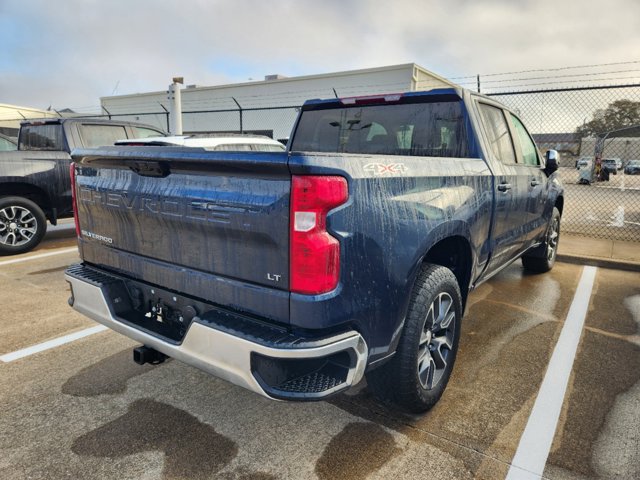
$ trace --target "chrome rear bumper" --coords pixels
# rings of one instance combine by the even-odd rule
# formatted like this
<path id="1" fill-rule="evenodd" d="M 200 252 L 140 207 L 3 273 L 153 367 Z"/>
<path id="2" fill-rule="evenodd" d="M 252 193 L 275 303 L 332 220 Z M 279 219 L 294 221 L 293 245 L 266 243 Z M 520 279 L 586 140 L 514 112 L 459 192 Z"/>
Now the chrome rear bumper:
<path id="1" fill-rule="evenodd" d="M 93 277 L 84 279 L 78 272 L 83 266 L 69 268 L 64 277 L 71 284 L 72 294 L 70 302 L 75 310 L 113 330 L 167 355 L 223 379 L 269 398 L 295 400 L 318 400 L 346 389 L 360 381 L 364 375 L 367 359 L 367 346 L 361 335 L 353 330 L 316 341 L 288 342 L 282 345 L 270 345 L 257 341 L 254 335 L 242 336 L 242 332 L 223 331 L 198 317 L 194 318 L 181 343 L 172 342 L 126 323 L 114 315 L 112 302 L 108 297 L 108 288 Z M 285 366 L 296 360 L 318 366 L 325 359 L 330 360 L 337 355 L 343 360 L 348 358 L 339 379 L 327 379 L 322 372 L 313 372 L 313 378 L 296 378 L 294 384 L 290 381 L 284 386 L 275 386 L 265 381 L 255 363 L 266 356 L 268 364 L 280 362 Z"/>

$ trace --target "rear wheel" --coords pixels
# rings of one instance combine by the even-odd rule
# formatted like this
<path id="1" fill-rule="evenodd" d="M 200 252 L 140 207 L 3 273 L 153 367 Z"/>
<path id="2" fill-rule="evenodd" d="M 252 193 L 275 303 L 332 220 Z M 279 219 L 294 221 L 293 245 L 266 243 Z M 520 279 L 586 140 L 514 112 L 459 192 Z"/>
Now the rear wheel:
<path id="1" fill-rule="evenodd" d="M 455 276 L 448 268 L 435 265 L 425 265 L 419 275 L 413 290 L 409 308 L 399 345 L 394 356 L 389 362 L 368 374 L 367 380 L 375 395 L 382 400 L 390 401 L 405 410 L 414 413 L 421 413 L 431 408 L 440 398 L 447 384 L 453 368 L 459 341 L 462 312 L 462 304 L 460 290 Z"/>
<path id="2" fill-rule="evenodd" d="M 0 199 L 0 255 L 9 255 L 23 253 L 29 251 L 37 246 L 42 239 L 46 231 L 46 219 L 44 214 L 40 207 L 31 200 L 21 197 L 5 197 Z"/>
<path id="3" fill-rule="evenodd" d="M 522 257 L 523 267 L 534 272 L 543 273 L 552 269 L 555 263 L 560 235 L 560 213 L 558 209 L 554 207 L 551 220 L 549 224 L 545 238 L 545 242 L 539 247 L 541 250 L 540 255 L 526 255 Z"/>

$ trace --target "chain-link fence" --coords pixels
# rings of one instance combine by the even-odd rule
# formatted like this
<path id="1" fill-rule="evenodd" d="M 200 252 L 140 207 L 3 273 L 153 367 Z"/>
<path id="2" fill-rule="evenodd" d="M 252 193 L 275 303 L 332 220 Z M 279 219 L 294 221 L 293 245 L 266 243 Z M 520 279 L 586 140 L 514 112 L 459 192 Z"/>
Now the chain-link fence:
<path id="1" fill-rule="evenodd" d="M 640 84 L 631 86 L 574 88 L 550 90 L 495 92 L 488 94 L 510 107 L 523 119 L 543 153 L 548 149 L 558 150 L 561 155 L 559 174 L 565 184 L 566 196 L 563 220 L 563 231 L 588 236 L 640 242 L 640 139 Z M 248 132 L 265 134 L 277 139 L 288 139 L 299 106 L 213 111 L 183 111 L 184 132 Z"/>
<path id="2" fill-rule="evenodd" d="M 566 196 L 562 231 L 587 236 L 640 242 L 640 84 L 622 87 L 594 87 L 522 92 L 501 92 L 489 94 L 518 113 L 533 135 L 541 151 L 556 149 L 561 155 L 559 174 L 565 184 Z"/>
<path id="3" fill-rule="evenodd" d="M 627 85 L 528 91 L 495 91 L 487 95 L 507 105 L 519 115 L 532 133 L 542 153 L 548 149 L 558 150 L 561 155 L 559 174 L 565 185 L 566 195 L 562 231 L 588 236 L 640 242 L 640 85 Z M 183 129 L 185 133 L 259 133 L 285 141 L 289 136 L 300 106 L 214 110 L 183 110 Z M 103 115 L 99 117 L 144 122 L 166 130 L 168 126 L 168 111 Z"/>

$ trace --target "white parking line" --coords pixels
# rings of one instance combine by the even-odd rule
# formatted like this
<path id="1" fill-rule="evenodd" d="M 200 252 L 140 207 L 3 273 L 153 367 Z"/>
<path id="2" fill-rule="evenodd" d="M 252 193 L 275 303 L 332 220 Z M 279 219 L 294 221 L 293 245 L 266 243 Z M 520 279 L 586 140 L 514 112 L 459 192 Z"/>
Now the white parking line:
<path id="1" fill-rule="evenodd" d="M 526 480 L 541 479 L 555 433 L 560 414 L 587 312 L 597 269 L 596 267 L 585 266 L 573 300 L 559 338 L 550 360 L 548 367 L 537 397 L 506 478 L 508 480 Z"/>
<path id="2" fill-rule="evenodd" d="M 107 326 L 100 325 L 89 328 L 51 340 L 23 349 L 0 356 L 0 360 L 5 363 L 7 363 L 44 351 L 60 346 L 91 335 L 107 330 Z"/>
<path id="3" fill-rule="evenodd" d="M 0 266 L 3 266 L 27 261 L 56 255 L 73 252 L 78 250 L 77 247 L 71 247 L 66 249 L 56 250 L 51 252 L 43 253 L 21 258 L 2 261 L 0 261 Z"/>

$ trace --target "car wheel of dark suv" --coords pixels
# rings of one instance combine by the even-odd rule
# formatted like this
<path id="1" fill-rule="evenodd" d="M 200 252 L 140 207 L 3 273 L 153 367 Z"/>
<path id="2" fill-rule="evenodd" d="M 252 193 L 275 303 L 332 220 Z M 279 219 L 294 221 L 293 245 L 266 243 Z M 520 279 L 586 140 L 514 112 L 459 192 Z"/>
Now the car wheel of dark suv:
<path id="1" fill-rule="evenodd" d="M 42 239 L 46 231 L 47 226 L 45 216 L 43 212 L 37 204 L 30 200 L 22 197 L 13 197 L 8 197 L 0 198 L 0 255 L 8 255 L 24 253 L 36 247 Z"/>

